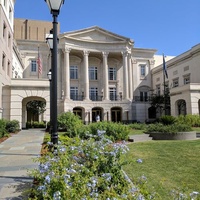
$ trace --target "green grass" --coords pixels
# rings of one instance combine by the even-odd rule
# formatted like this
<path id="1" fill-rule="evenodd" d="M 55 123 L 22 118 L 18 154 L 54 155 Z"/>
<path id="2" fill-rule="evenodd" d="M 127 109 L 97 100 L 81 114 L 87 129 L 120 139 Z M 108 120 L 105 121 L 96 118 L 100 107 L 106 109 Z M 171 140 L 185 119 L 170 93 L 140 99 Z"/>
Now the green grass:
<path id="1" fill-rule="evenodd" d="M 144 132 L 144 130 L 141 130 L 131 129 L 131 133 L 130 131 L 129 135 L 137 135 L 145 133 Z"/>
<path id="2" fill-rule="evenodd" d="M 147 186 L 149 191 L 153 192 L 157 192 L 160 197 L 155 198 L 160 199 L 169 200 L 173 199 L 170 193 L 173 189 L 188 193 L 194 191 L 200 192 L 200 140 L 196 140 L 194 141 L 155 141 L 139 143 L 135 143 L 129 144 L 130 151 L 125 156 L 131 163 L 125 166 L 124 165 L 124 169 L 133 182 L 143 175 L 147 177 Z M 144 161 L 141 163 L 137 163 L 136 160 L 140 158 Z"/>
<path id="3" fill-rule="evenodd" d="M 192 130 L 197 132 L 200 133 L 200 127 L 192 127 Z"/>

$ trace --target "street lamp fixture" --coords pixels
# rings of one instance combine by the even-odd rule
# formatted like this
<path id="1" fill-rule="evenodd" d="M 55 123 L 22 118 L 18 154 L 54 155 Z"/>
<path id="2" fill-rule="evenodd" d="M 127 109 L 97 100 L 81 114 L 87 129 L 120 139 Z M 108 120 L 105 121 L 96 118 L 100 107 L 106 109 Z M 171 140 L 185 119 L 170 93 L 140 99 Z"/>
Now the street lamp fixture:
<path id="1" fill-rule="evenodd" d="M 51 29 L 49 34 L 46 34 L 46 41 L 48 46 L 51 51 L 53 50 L 53 29 Z"/>
<path id="2" fill-rule="evenodd" d="M 50 117 L 52 117 L 51 121 L 52 125 L 52 129 L 51 140 L 53 143 L 53 145 L 57 145 L 58 143 L 57 123 L 57 44 L 58 40 L 57 35 L 57 27 L 58 21 L 57 23 L 57 18 L 59 14 L 62 4 L 64 4 L 64 0 L 45 0 L 49 8 L 53 18 L 53 40 L 52 59 L 52 66 L 51 70 L 52 74 L 51 76 L 52 80 L 51 82 L 52 102 L 51 101 L 54 114 Z M 52 111 L 49 112 L 52 113 Z"/>
<path id="3" fill-rule="evenodd" d="M 52 79 L 52 77 L 51 68 L 47 74 L 47 76 L 50 82 Z"/>

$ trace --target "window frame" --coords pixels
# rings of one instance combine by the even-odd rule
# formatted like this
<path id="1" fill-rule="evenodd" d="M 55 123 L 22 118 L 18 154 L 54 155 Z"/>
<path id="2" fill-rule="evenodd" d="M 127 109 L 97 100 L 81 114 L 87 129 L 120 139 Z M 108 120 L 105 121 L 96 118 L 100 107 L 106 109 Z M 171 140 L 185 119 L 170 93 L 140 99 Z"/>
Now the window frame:
<path id="1" fill-rule="evenodd" d="M 93 66 L 90 66 L 89 69 L 89 80 L 98 80 L 98 71 L 97 67 Z"/>
<path id="2" fill-rule="evenodd" d="M 109 87 L 109 99 L 112 101 L 116 101 L 117 99 L 117 89 L 114 87 Z"/>
<path id="3" fill-rule="evenodd" d="M 37 72 L 37 61 L 35 60 L 31 60 L 31 72 L 33 73 Z"/>
<path id="4" fill-rule="evenodd" d="M 97 99 L 98 101 L 98 88 L 96 87 L 90 87 L 89 92 L 90 100 L 96 101 Z"/>
<path id="5" fill-rule="evenodd" d="M 73 65 L 71 66 L 70 67 L 70 79 L 75 80 L 73 79 L 77 80 L 78 78 L 78 66 Z"/>
<path id="6" fill-rule="evenodd" d="M 146 64 L 141 64 L 139 65 L 140 67 L 140 77 L 142 77 L 142 78 L 146 76 Z"/>
<path id="7" fill-rule="evenodd" d="M 108 76 L 109 80 L 116 80 L 117 76 L 116 69 L 116 67 L 109 67 L 108 70 Z"/>
<path id="8" fill-rule="evenodd" d="M 74 86 L 70 86 L 70 99 L 77 100 L 78 100 L 78 87 Z"/>
<path id="9" fill-rule="evenodd" d="M 180 86 L 179 85 L 179 79 L 177 78 L 175 79 L 173 79 L 172 86 L 173 84 L 173 88 Z"/>

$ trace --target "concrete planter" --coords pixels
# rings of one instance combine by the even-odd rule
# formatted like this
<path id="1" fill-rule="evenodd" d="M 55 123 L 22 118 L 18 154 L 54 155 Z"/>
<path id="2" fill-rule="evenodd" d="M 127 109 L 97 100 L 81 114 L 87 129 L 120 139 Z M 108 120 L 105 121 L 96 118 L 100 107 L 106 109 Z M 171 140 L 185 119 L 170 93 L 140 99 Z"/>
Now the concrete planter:
<path id="1" fill-rule="evenodd" d="M 190 131 L 192 132 L 186 132 L 170 133 L 158 133 L 160 132 L 149 133 L 150 137 L 152 137 L 154 141 L 155 140 L 192 140 L 196 139 L 196 132 L 194 131 Z"/>

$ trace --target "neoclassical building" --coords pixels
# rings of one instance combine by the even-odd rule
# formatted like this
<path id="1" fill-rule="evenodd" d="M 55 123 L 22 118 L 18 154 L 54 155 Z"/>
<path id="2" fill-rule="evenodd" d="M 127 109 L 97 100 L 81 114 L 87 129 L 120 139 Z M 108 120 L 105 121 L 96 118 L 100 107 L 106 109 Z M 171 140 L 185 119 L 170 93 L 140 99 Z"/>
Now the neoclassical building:
<path id="1" fill-rule="evenodd" d="M 58 50 L 58 82 L 57 86 L 58 96 L 58 114 L 69 111 L 79 115 L 83 122 L 87 124 L 95 121 L 96 116 L 99 115 L 101 120 L 129 123 L 136 121 L 144 122 L 153 118 L 158 117 L 158 113 L 152 114 L 151 103 L 151 94 L 163 95 L 163 73 L 162 56 L 156 55 L 156 49 L 136 48 L 132 39 L 116 34 L 97 26 L 87 28 L 79 30 L 61 33 L 58 25 L 58 35 L 59 39 Z M 50 83 L 47 77 L 47 74 L 51 68 L 51 53 L 46 42 L 46 36 L 52 28 L 52 23 L 45 21 L 39 21 L 24 19 L 15 19 L 13 24 L 13 18 L 14 1 L 4 0 L 4 4 L 0 3 L 1 20 L 0 49 L 2 65 L 0 71 L 0 117 L 11 120 L 15 119 L 19 121 L 21 129 L 26 127 L 26 122 L 30 120 L 30 114 L 27 110 L 27 103 L 34 100 L 42 101 L 46 103 L 46 111 L 36 119 L 39 121 L 50 121 Z M 172 57 L 168 56 L 165 58 L 167 67 L 168 77 L 164 82 L 170 93 L 170 99 L 171 115 L 176 116 L 182 114 L 199 114 L 200 100 L 200 79 L 198 75 L 199 71 L 200 51 L 200 45 L 196 45 L 186 52 L 176 57 Z M 40 55 L 42 66 L 42 73 L 39 73 L 37 61 L 39 55 Z M 6 14 L 7 11 L 10 15 Z"/>

